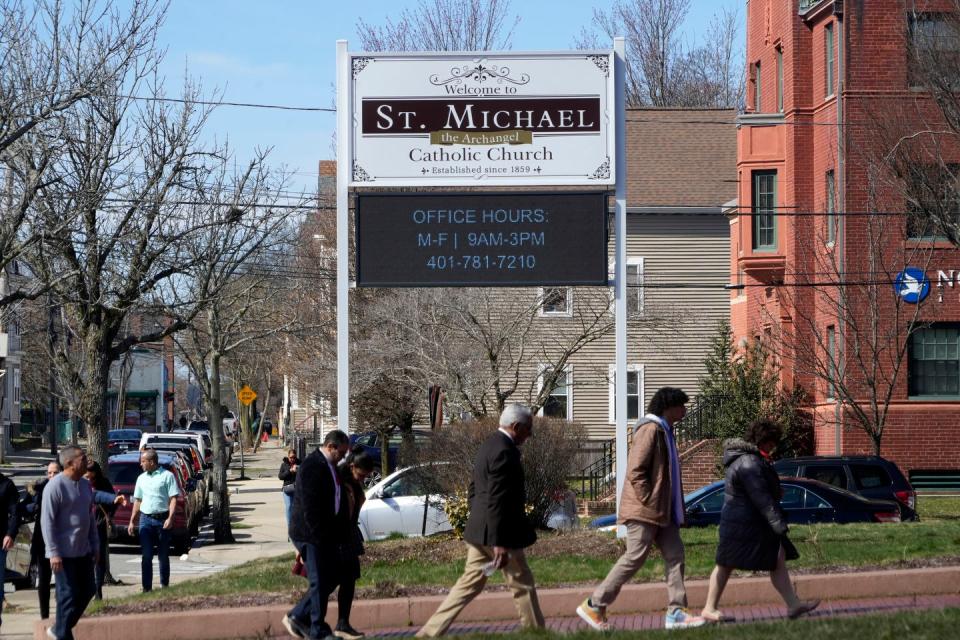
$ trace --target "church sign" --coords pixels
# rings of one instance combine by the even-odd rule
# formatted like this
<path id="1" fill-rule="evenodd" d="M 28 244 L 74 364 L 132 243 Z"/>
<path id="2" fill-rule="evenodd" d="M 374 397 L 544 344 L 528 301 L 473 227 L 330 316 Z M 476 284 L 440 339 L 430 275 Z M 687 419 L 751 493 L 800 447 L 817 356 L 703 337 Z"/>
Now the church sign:
<path id="1" fill-rule="evenodd" d="M 611 186 L 615 179 L 614 85 L 612 52 L 587 52 L 540 53 L 438 54 L 351 54 L 352 81 L 350 101 L 352 121 L 350 186 L 501 186 L 550 185 Z"/>

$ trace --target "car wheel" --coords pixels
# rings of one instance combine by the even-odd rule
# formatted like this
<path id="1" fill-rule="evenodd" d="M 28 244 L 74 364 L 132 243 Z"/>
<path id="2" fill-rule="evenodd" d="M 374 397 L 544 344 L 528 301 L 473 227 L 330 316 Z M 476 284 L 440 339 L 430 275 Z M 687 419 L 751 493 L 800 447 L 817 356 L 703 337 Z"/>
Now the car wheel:
<path id="1" fill-rule="evenodd" d="M 365 481 L 365 488 L 370 488 L 380 482 L 383 478 L 380 467 L 375 467 L 371 474 L 370 474 Z"/>

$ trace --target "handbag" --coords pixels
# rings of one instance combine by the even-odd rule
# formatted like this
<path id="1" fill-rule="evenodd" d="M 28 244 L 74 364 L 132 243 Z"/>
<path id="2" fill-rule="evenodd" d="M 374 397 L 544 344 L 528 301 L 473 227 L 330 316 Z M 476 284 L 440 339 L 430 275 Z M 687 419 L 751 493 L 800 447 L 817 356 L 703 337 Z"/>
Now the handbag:
<path id="1" fill-rule="evenodd" d="M 800 558 L 799 552 L 795 546 L 785 534 L 781 536 L 781 546 L 783 547 L 785 555 L 785 559 L 789 561 L 795 560 Z"/>
<path id="2" fill-rule="evenodd" d="M 291 496 L 295 494 L 296 486 L 293 482 L 289 484 L 283 485 L 282 492 L 287 495 Z"/>
<path id="3" fill-rule="evenodd" d="M 299 554 L 298 554 L 291 568 L 291 574 L 296 576 L 300 576 L 306 578 L 308 574 L 306 569 Z"/>

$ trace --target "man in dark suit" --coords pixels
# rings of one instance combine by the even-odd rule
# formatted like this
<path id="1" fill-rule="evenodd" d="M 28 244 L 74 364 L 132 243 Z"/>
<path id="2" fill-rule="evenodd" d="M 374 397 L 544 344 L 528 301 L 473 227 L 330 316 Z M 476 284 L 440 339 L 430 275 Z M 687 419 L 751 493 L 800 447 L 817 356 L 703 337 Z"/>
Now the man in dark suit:
<path id="1" fill-rule="evenodd" d="M 468 547 L 465 571 L 438 609 L 417 634 L 418 638 L 442 635 L 466 605 L 483 590 L 488 576 L 498 569 L 503 570 L 507 586 L 513 590 L 515 604 L 524 627 L 544 628 L 544 619 L 539 604 L 532 573 L 527 565 L 524 549 L 536 542 L 536 534 L 525 513 L 525 481 L 519 448 L 532 433 L 532 415 L 528 407 L 510 404 L 500 416 L 498 431 L 490 436 L 481 447 L 476 460 L 469 495 L 470 513 L 463 536 Z"/>
<path id="2" fill-rule="evenodd" d="M 336 430 L 327 434 L 321 446 L 303 460 L 298 470 L 289 528 L 289 536 L 300 555 L 308 573 L 309 588 L 301 600 L 282 620 L 291 636 L 316 640 L 336 638 L 325 620 L 328 598 L 340 582 L 341 568 L 340 546 L 345 542 L 347 526 L 347 510 L 343 502 L 345 491 L 341 492 L 340 480 L 336 470 L 337 463 L 346 455 L 350 441 L 344 432 Z"/>

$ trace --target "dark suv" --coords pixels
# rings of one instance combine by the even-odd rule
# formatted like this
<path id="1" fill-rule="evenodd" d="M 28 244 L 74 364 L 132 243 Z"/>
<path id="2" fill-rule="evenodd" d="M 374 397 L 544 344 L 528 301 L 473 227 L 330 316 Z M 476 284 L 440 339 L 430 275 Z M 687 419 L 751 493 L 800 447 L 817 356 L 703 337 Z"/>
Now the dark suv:
<path id="1" fill-rule="evenodd" d="M 773 464 L 779 476 L 810 478 L 849 490 L 869 498 L 894 499 L 900 504 L 902 521 L 919 520 L 916 508 L 916 493 L 910 483 L 895 464 L 879 456 L 809 456 L 778 460 Z"/>

